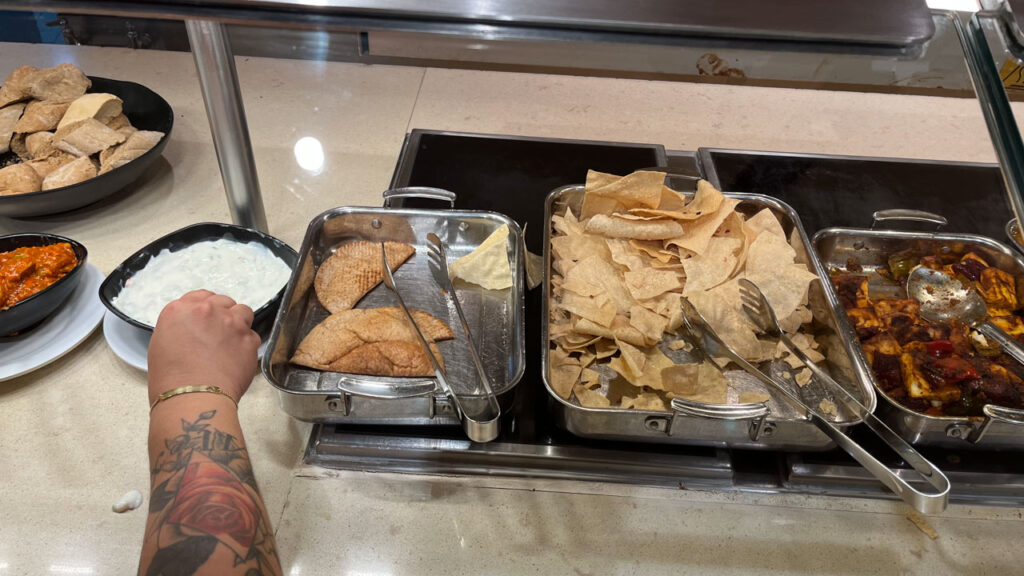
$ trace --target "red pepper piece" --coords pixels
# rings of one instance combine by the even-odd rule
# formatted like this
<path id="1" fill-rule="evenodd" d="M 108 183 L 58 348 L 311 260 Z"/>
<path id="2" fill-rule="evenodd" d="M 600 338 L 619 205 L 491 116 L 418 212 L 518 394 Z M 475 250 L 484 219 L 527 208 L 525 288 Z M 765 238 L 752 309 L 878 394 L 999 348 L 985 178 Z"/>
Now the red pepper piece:
<path id="1" fill-rule="evenodd" d="M 948 357 L 954 353 L 954 348 L 951 342 L 947 340 L 937 340 L 926 343 L 928 355 L 937 358 L 944 358 Z"/>

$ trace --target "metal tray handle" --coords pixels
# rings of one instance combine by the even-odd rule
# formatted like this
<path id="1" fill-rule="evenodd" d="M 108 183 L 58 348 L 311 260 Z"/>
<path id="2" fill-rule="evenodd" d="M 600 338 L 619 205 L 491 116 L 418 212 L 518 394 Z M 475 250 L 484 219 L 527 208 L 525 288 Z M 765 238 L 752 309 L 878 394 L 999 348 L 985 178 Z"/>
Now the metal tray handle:
<path id="1" fill-rule="evenodd" d="M 948 224 L 947 218 L 934 213 L 919 210 L 909 209 L 889 209 L 874 212 L 872 216 L 873 220 L 871 228 L 873 230 L 878 223 L 907 221 L 930 224 L 934 224 L 937 230 Z"/>
<path id="2" fill-rule="evenodd" d="M 417 186 L 415 187 L 406 187 L 387 190 L 382 193 L 385 208 L 390 208 L 393 200 L 397 199 L 416 198 L 435 200 L 449 203 L 449 208 L 454 208 L 457 197 L 455 193 L 450 191 L 439 188 Z"/>
<path id="3" fill-rule="evenodd" d="M 362 379 L 342 376 L 337 384 L 340 392 L 354 396 L 389 400 L 411 398 L 433 394 L 437 388 L 436 382 L 432 380 L 423 380 L 405 381 L 400 384 L 396 383 Z"/>
<path id="4" fill-rule="evenodd" d="M 671 400 L 671 406 L 674 411 L 682 415 L 720 420 L 737 421 L 751 420 L 750 437 L 752 441 L 757 441 L 763 433 L 770 411 L 765 403 L 732 404 L 728 405 L 703 403 L 681 398 L 676 398 Z"/>
<path id="5" fill-rule="evenodd" d="M 983 412 L 986 417 L 980 426 L 977 427 L 971 434 L 966 436 L 967 442 L 976 443 L 982 440 L 989 428 L 994 422 L 998 422 L 1011 425 L 1024 426 L 1024 410 L 1014 409 L 990 404 L 983 407 Z"/>

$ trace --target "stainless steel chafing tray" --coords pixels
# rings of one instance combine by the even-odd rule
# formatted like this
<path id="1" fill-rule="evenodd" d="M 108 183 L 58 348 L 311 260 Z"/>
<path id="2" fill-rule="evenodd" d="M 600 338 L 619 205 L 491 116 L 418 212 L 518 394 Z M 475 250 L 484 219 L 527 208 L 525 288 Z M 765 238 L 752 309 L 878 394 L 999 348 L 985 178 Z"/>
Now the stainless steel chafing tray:
<path id="1" fill-rule="evenodd" d="M 548 196 L 546 204 L 545 261 L 546 268 L 543 304 L 542 373 L 559 425 L 577 436 L 603 439 L 757 449 L 794 450 L 824 450 L 835 446 L 808 418 L 781 395 L 765 388 L 742 371 L 728 371 L 727 376 L 731 384 L 730 401 L 741 391 L 758 391 L 772 396 L 764 405 L 713 405 L 694 402 L 672 402 L 673 412 L 581 407 L 573 398 L 565 400 L 555 393 L 549 382 L 549 305 L 552 287 L 551 218 L 570 207 L 578 214 L 585 187 L 576 185 L 559 188 Z M 876 402 L 874 391 L 859 371 L 864 369 L 851 359 L 858 345 L 837 328 L 844 311 L 828 300 L 820 282 L 812 282 L 808 301 L 813 312 L 815 335 L 827 360 L 822 365 L 871 411 Z M 756 194 L 726 193 L 727 197 L 741 200 L 736 209 L 748 217 L 765 208 L 773 212 L 794 245 L 798 260 L 804 263 L 821 278 L 828 278 L 810 247 L 810 242 L 795 212 L 787 205 L 773 198 Z M 769 368 L 772 375 L 787 379 L 800 396 L 814 406 L 823 398 L 832 398 L 831 393 L 815 381 L 802 388 L 793 383 L 785 362 L 776 361 Z M 857 423 L 861 420 L 836 401 L 839 413 L 834 423 L 843 428 Z M 696 357 L 683 352 L 662 350 L 677 363 L 700 361 Z"/>
<path id="2" fill-rule="evenodd" d="M 869 274 L 887 267 L 888 255 L 905 250 L 913 250 L 921 254 L 958 253 L 976 252 L 990 264 L 1014 275 L 1019 291 L 1024 285 L 1024 258 L 1012 249 L 989 238 L 972 234 L 843 228 L 827 228 L 814 235 L 813 245 L 825 269 L 844 269 L 851 260 Z M 905 407 L 890 398 L 879 388 L 859 344 L 853 357 L 860 370 L 877 390 L 880 397 L 878 415 L 911 444 L 962 449 L 1000 449 L 1024 447 L 1024 411 L 988 405 L 984 409 L 986 417 L 942 417 L 926 415 Z M 941 216 L 910 210 L 916 221 L 926 221 L 940 226 L 945 222 Z M 856 340 L 856 336 L 844 312 L 841 318 L 841 329 Z M 829 281 L 827 295 L 833 305 L 842 307 Z M 876 213 L 875 221 L 879 221 L 891 210 Z"/>
<path id="3" fill-rule="evenodd" d="M 462 282 L 455 285 L 486 372 L 502 407 L 510 405 L 515 387 L 524 371 L 524 278 L 519 226 L 512 219 L 494 212 L 472 211 L 342 207 L 325 212 L 310 221 L 300 252 L 300 259 L 287 286 L 262 363 L 262 372 L 279 392 L 283 410 L 297 419 L 311 422 L 386 425 L 458 425 L 460 421 L 453 404 L 432 378 L 391 378 L 324 372 L 290 364 L 289 359 L 309 331 L 330 314 L 318 302 L 313 286 L 316 269 L 341 245 L 356 240 L 379 242 L 389 240 L 405 242 L 416 247 L 416 254 L 395 271 L 396 283 L 402 286 L 406 303 L 412 308 L 423 310 L 445 321 L 460 336 L 458 317 L 435 282 L 428 266 L 427 234 L 433 232 L 446 243 L 453 260 L 469 253 L 501 225 L 508 225 L 510 232 L 507 247 L 515 284 L 508 290 L 490 291 Z M 467 345 L 458 339 L 438 343 L 452 387 L 459 388 L 463 407 L 474 411 L 488 400 L 477 384 L 477 372 Z M 357 309 L 399 305 L 394 294 L 381 283 L 357 303 Z M 454 202 L 454 194 L 438 190 L 386 191 L 386 200 L 404 196 L 429 197 Z"/>

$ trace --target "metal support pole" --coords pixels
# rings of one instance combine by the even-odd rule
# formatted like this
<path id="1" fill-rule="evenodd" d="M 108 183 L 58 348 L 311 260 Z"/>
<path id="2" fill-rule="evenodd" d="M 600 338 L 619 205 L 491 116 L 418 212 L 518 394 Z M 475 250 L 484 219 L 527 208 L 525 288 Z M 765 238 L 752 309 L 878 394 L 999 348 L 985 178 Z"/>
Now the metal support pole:
<path id="1" fill-rule="evenodd" d="M 186 27 L 198 75 L 232 219 L 235 224 L 268 232 L 268 227 L 258 181 L 249 133 L 230 44 L 223 23 L 202 20 L 186 20 Z"/>
<path id="2" fill-rule="evenodd" d="M 1024 226 L 1024 147 L 1010 103 L 994 63 L 978 13 L 975 13 L 965 26 L 956 14 L 952 17 L 962 44 L 966 61 L 979 103 L 991 137 L 1004 181 L 1009 202 L 1019 226 Z"/>

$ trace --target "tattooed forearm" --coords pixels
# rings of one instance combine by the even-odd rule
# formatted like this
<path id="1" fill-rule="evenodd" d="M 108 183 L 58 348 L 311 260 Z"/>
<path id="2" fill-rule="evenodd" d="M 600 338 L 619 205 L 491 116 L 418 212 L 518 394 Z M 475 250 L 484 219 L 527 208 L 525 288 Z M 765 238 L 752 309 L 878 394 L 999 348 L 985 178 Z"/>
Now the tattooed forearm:
<path id="1" fill-rule="evenodd" d="M 279 574 L 279 565 L 270 524 L 267 520 L 246 449 L 239 439 L 211 424 L 218 411 L 210 410 L 198 415 L 194 421 L 181 420 L 182 434 L 164 440 L 164 448 L 152 461 L 152 484 L 146 540 L 156 544 L 148 567 L 141 566 L 139 571 L 147 576 L 185 576 L 199 573 L 204 566 L 210 568 L 214 563 L 231 568 L 229 573 L 254 576 Z"/>

